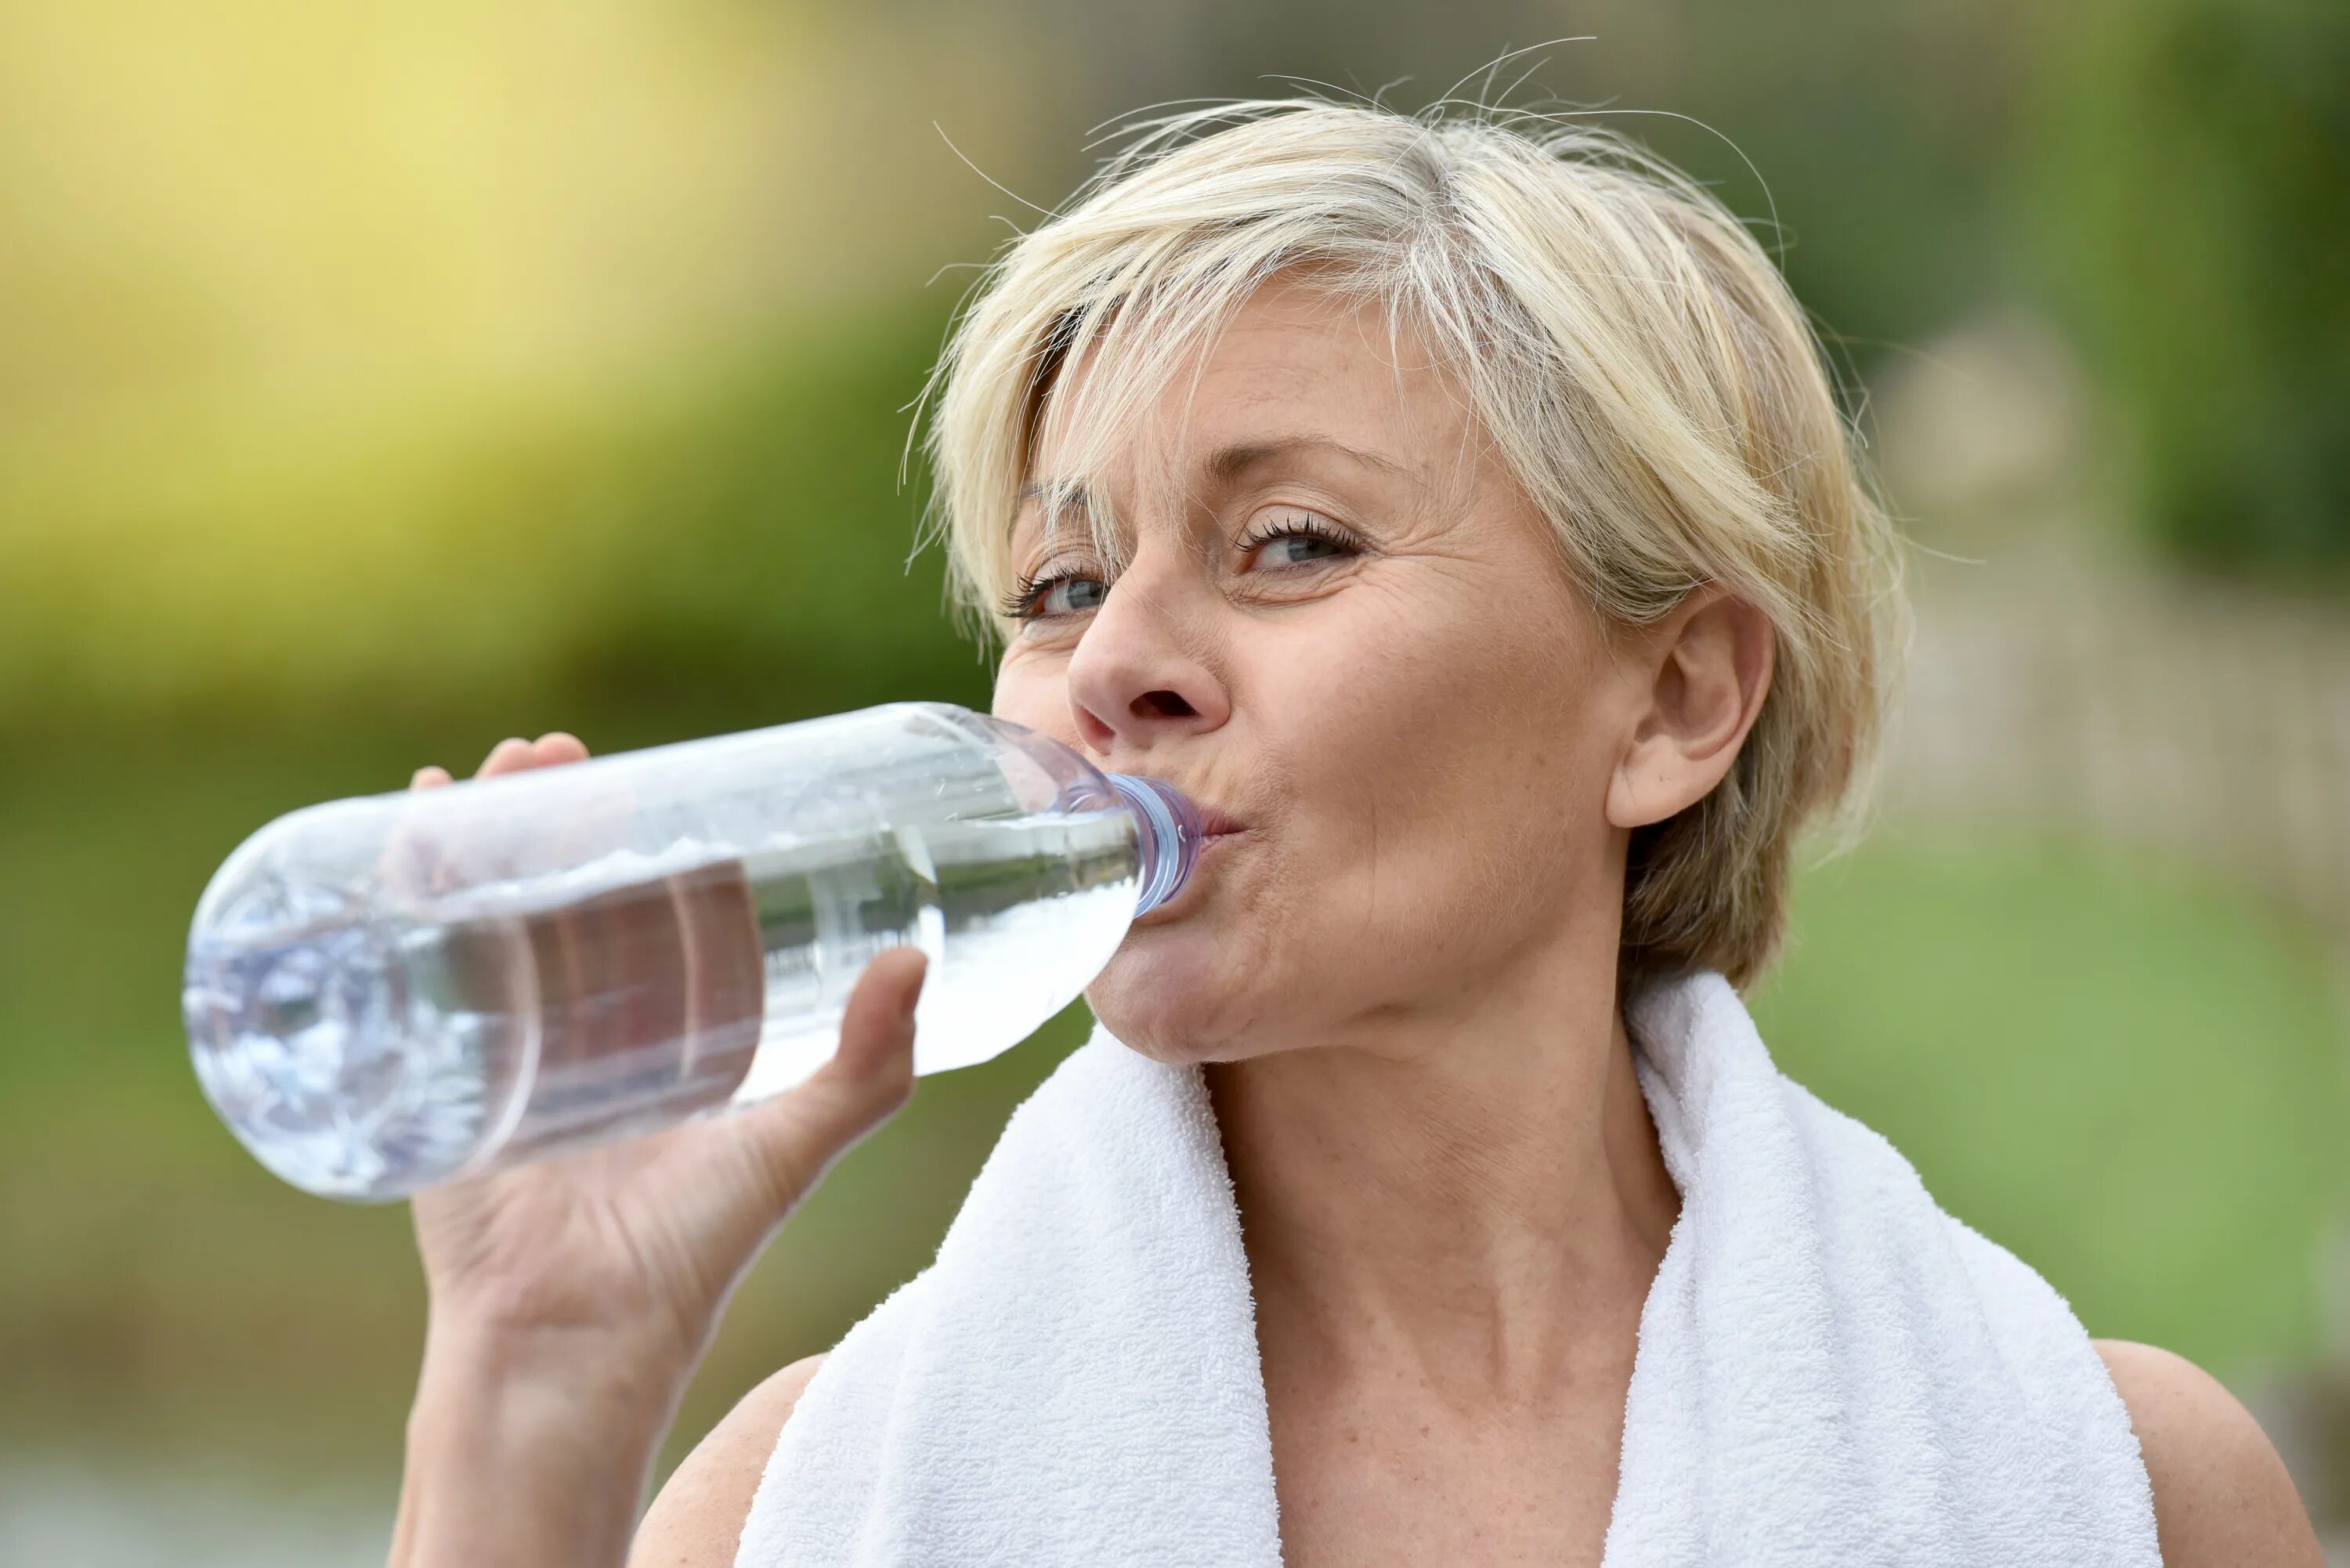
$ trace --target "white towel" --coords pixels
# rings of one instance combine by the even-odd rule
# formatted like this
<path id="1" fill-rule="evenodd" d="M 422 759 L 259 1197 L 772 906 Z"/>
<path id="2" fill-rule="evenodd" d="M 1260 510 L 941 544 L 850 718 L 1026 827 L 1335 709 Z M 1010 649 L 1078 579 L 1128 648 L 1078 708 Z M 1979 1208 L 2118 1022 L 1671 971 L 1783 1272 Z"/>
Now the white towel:
<path id="1" fill-rule="evenodd" d="M 1752 1564 L 2159 1568 L 2148 1482 L 2125 1409 L 2084 1331 L 2062 1299 L 2030 1268 L 1938 1209 L 1897 1150 L 1778 1074 L 1734 989 L 1712 971 L 1652 987 L 1627 1011 L 1643 1086 L 1684 1206 L 1642 1314 L 1607 1568 Z M 1267 1417 L 1235 1199 L 1201 1071 L 1147 1061 L 1099 1030 L 1013 1116 L 931 1265 L 847 1334 L 809 1385 L 772 1454 L 743 1534 L 736 1568 L 902 1564 L 1275 1566 L 1281 1554 Z"/>

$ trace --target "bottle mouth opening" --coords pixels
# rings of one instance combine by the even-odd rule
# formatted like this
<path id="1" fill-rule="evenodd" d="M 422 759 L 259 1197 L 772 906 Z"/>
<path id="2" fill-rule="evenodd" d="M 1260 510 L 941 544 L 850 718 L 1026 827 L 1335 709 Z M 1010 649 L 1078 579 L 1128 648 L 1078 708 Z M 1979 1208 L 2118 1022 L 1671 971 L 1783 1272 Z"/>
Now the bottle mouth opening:
<path id="1" fill-rule="evenodd" d="M 1174 898 L 1187 883 L 1197 861 L 1204 833 L 1197 809 L 1179 790 L 1160 780 L 1142 775 L 1105 774 L 1137 822 L 1141 861 L 1135 913 L 1138 918 Z"/>

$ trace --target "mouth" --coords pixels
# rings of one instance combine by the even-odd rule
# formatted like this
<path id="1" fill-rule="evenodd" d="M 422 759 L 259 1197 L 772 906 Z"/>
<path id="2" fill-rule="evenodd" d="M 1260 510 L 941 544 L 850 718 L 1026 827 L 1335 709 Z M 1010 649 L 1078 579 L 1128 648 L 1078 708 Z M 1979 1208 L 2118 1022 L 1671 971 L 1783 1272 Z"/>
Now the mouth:
<path id="1" fill-rule="evenodd" d="M 1249 826 L 1235 819 L 1219 807 L 1196 803 L 1201 829 L 1198 856 L 1203 863 L 1222 848 L 1248 835 L 1251 831 Z"/>
<path id="2" fill-rule="evenodd" d="M 1196 866 L 1201 867 L 1211 858 L 1219 857 L 1222 848 L 1248 835 L 1251 828 L 1224 811 L 1191 797 L 1201 827 Z M 1199 890 L 1201 880 L 1196 868 L 1189 886 L 1165 903 L 1137 919 L 1137 927 L 1147 927 L 1163 924 L 1183 917 L 1201 895 Z"/>
<path id="3" fill-rule="evenodd" d="M 1236 829 L 1228 833 L 1215 834 L 1203 834 L 1198 853 L 1201 863 L 1204 863 L 1211 857 L 1218 855 L 1223 846 L 1233 844 L 1246 836 L 1246 829 Z"/>
<path id="4" fill-rule="evenodd" d="M 1237 822 L 1218 808 L 1199 804 L 1197 807 L 1201 827 L 1201 842 L 1203 849 L 1222 838 L 1230 837 L 1248 831 L 1246 826 Z"/>
<path id="5" fill-rule="evenodd" d="M 1223 860 L 1226 844 L 1235 844 L 1248 836 L 1248 823 L 1238 823 L 1211 806 L 1201 806 L 1199 810 L 1199 865 L 1202 867 L 1212 860 Z M 1174 902 L 1182 904 L 1182 897 Z"/>

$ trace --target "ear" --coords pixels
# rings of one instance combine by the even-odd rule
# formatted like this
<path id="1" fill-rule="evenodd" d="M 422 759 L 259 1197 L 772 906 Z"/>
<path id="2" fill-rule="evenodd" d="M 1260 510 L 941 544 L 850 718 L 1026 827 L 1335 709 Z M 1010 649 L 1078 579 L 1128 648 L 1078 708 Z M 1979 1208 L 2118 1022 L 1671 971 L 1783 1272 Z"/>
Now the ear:
<path id="1" fill-rule="evenodd" d="M 1726 776 L 1766 697 L 1774 664 L 1776 633 L 1763 613 L 1717 583 L 1696 587 L 1665 619 L 1646 629 L 1629 670 L 1638 713 L 1607 791 L 1607 814 L 1612 826 L 1628 829 L 1667 819 L 1704 797 Z"/>

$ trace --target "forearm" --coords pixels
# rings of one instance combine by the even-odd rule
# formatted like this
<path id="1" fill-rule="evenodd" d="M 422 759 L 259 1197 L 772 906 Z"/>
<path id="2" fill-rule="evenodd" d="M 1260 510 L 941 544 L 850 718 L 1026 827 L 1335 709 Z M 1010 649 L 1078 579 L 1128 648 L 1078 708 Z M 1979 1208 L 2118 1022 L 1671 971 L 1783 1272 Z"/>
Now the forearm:
<path id="1" fill-rule="evenodd" d="M 409 1420 L 406 1461 L 390 1568 L 444 1568 L 493 1562 L 505 1568 L 620 1568 L 626 1560 L 652 1460 L 671 1418 L 685 1376 L 659 1356 L 639 1355 L 623 1347 L 535 1336 L 525 1340 L 435 1324 L 430 1332 L 417 1397 Z"/>

